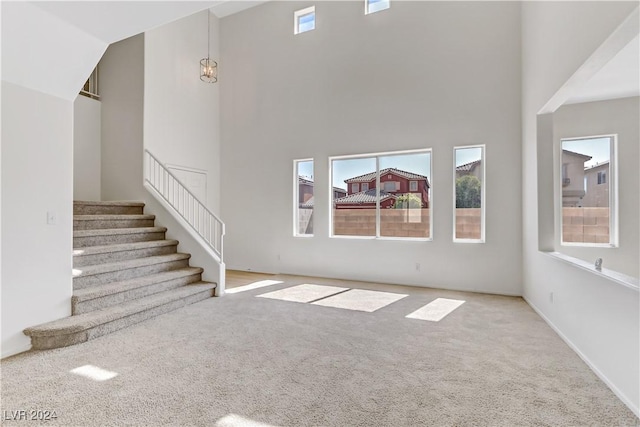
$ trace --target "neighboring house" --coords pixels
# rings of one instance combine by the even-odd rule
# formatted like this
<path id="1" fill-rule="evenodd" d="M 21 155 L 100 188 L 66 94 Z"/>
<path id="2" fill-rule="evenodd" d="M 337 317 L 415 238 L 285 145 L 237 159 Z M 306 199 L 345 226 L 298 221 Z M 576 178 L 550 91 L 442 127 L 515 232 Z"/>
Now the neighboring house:
<path id="1" fill-rule="evenodd" d="M 333 187 L 333 198 L 334 200 L 339 198 L 344 197 L 347 195 L 347 191 L 341 188 L 337 187 Z"/>
<path id="2" fill-rule="evenodd" d="M 395 168 L 387 168 L 380 171 L 380 183 L 381 207 L 387 208 L 393 206 L 396 196 L 409 193 L 413 193 L 420 197 L 423 208 L 429 208 L 429 193 L 430 185 L 427 177 L 414 173 L 405 171 Z M 376 172 L 371 172 L 366 174 L 347 179 L 345 182 L 347 185 L 347 196 L 335 200 L 336 208 L 354 207 L 356 206 L 364 208 L 375 208 L 376 204 Z"/>
<path id="3" fill-rule="evenodd" d="M 314 190 L 314 182 L 306 178 L 299 176 L 298 181 L 298 200 L 301 208 L 313 208 L 314 204 L 313 202 Z M 332 187 L 333 195 L 333 200 L 343 197 L 347 195 L 346 190 L 338 187 Z"/>
<path id="4" fill-rule="evenodd" d="M 335 209 L 376 209 L 376 189 L 374 188 L 368 190 L 349 195 L 335 200 Z M 397 197 L 382 190 L 380 192 L 380 207 L 384 209 L 389 208 L 393 208 Z"/>
<path id="5" fill-rule="evenodd" d="M 585 172 L 584 163 L 593 157 L 567 150 L 562 150 L 562 199 L 563 207 L 582 207 L 585 194 L 585 189 L 584 180 Z"/>
<path id="6" fill-rule="evenodd" d="M 313 197 L 314 182 L 303 177 L 299 176 L 298 181 L 298 192 L 299 190 L 298 199 L 299 203 L 302 204 L 306 202 Z"/>
<path id="7" fill-rule="evenodd" d="M 482 181 L 482 164 L 481 160 L 475 160 L 477 161 L 470 162 L 456 167 L 456 179 L 468 175 L 472 175 Z"/>
<path id="8" fill-rule="evenodd" d="M 584 186 L 586 193 L 583 198 L 582 203 L 584 207 L 609 207 L 609 181 L 610 177 L 609 172 L 609 160 L 584 169 Z"/>

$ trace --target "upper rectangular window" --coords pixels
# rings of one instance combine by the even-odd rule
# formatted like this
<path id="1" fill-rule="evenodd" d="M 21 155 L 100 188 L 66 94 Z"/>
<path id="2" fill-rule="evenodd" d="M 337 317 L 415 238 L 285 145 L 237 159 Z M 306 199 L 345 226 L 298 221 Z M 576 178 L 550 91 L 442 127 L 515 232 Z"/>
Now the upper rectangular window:
<path id="1" fill-rule="evenodd" d="M 315 29 L 315 5 L 307 8 L 299 10 L 294 12 L 294 34 L 297 34 L 313 30 Z"/>
<path id="2" fill-rule="evenodd" d="M 365 14 L 369 14 L 380 11 L 388 9 L 390 6 L 390 0 L 365 0 Z"/>
<path id="3" fill-rule="evenodd" d="M 418 182 L 416 181 L 410 181 L 410 191 L 414 192 L 418 190 Z"/>
<path id="4" fill-rule="evenodd" d="M 313 159 L 306 159 L 302 160 L 294 160 L 294 236 L 313 236 L 314 191 L 313 164 Z"/>
<path id="5" fill-rule="evenodd" d="M 565 139 L 561 140 L 561 157 L 563 180 L 558 203 L 561 207 L 560 221 L 562 233 L 561 244 L 576 246 L 598 246 L 617 247 L 617 240 L 616 185 L 614 172 L 616 167 L 615 160 L 616 139 L 614 135 Z"/>
<path id="6" fill-rule="evenodd" d="M 485 186 L 484 145 L 474 146 L 454 147 L 454 178 L 455 182 L 454 189 L 454 241 L 463 242 L 483 243 L 485 239 Z"/>
<path id="7" fill-rule="evenodd" d="M 331 187 L 351 188 L 358 183 L 367 182 L 368 188 L 358 192 L 351 191 L 347 196 L 332 200 L 333 206 L 331 220 L 332 237 L 340 236 L 406 239 L 431 239 L 431 202 L 430 198 L 431 186 L 431 150 L 417 150 L 408 152 L 400 152 L 331 158 Z M 411 181 L 416 181 L 416 192 L 410 192 Z"/>

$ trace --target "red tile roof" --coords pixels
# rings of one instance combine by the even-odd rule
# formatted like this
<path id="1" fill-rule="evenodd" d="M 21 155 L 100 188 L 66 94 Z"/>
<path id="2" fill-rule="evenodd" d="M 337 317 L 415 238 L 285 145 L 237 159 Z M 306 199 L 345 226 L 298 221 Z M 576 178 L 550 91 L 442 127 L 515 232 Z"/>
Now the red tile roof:
<path id="1" fill-rule="evenodd" d="M 376 203 L 376 188 L 364 191 L 336 199 L 333 201 L 337 204 L 351 204 Z M 391 198 L 392 199 L 397 199 L 394 195 L 381 190 L 380 193 L 380 200 L 381 202 Z"/>
<path id="2" fill-rule="evenodd" d="M 387 168 L 380 171 L 380 175 L 383 175 L 391 173 L 404 178 L 412 180 L 426 180 L 428 185 L 428 178 L 425 176 L 410 172 L 405 171 L 395 168 Z M 372 181 L 376 179 L 376 172 L 371 172 L 366 174 L 350 178 L 344 181 L 345 183 L 368 182 Z"/>

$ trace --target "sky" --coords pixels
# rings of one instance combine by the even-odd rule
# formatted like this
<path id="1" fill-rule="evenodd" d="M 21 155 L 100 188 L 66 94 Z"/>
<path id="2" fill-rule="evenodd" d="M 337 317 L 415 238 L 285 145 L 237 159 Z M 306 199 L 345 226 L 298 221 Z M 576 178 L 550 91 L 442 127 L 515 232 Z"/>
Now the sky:
<path id="1" fill-rule="evenodd" d="M 598 163 L 610 160 L 610 138 L 606 137 L 604 138 L 582 139 L 576 140 L 562 141 L 562 149 L 590 156 L 592 156 L 591 160 L 585 162 L 585 168 L 590 167 Z"/>

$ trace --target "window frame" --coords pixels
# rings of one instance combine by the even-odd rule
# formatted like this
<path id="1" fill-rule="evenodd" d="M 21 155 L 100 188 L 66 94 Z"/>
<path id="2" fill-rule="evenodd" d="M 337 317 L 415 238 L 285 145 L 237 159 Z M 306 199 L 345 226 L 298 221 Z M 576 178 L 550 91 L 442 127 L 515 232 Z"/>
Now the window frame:
<path id="1" fill-rule="evenodd" d="M 560 182 L 560 186 L 556 185 L 556 193 L 554 193 L 555 221 L 558 227 L 556 234 L 556 240 L 560 246 L 573 247 L 602 248 L 619 248 L 619 231 L 618 204 L 619 196 L 617 167 L 618 167 L 618 134 L 604 134 L 600 135 L 573 137 L 562 137 L 557 140 L 556 151 L 559 164 L 562 164 L 563 141 L 573 141 L 599 139 L 607 138 L 610 140 L 609 153 L 609 172 L 606 183 L 609 187 L 609 243 L 573 242 L 564 242 L 563 238 L 562 183 L 562 177 L 557 178 Z M 557 164 L 554 172 L 554 176 L 559 177 Z"/>
<path id="2" fill-rule="evenodd" d="M 418 181 L 409 181 L 409 192 L 418 192 Z"/>
<path id="3" fill-rule="evenodd" d="M 293 228 L 293 236 L 296 237 L 306 238 L 310 238 L 314 237 L 314 234 L 303 234 L 299 233 L 298 229 L 299 225 L 299 206 L 300 202 L 299 197 L 299 164 L 306 162 L 313 162 L 313 169 L 315 174 L 315 163 L 313 158 L 307 158 L 303 159 L 294 159 L 293 162 L 293 220 L 292 224 Z M 314 183 L 314 194 L 313 196 L 315 201 L 315 180 Z M 313 209 L 315 212 L 315 202 Z"/>
<path id="4" fill-rule="evenodd" d="M 486 243 L 486 144 L 473 144 L 475 145 L 453 146 L 453 202 L 452 206 L 453 228 L 453 243 L 463 243 L 482 244 Z M 456 150 L 467 149 L 473 149 L 476 148 L 481 148 L 481 163 L 482 167 L 481 186 L 481 239 L 456 238 L 456 208 L 456 178 Z"/>
<path id="5" fill-rule="evenodd" d="M 342 239 L 365 240 L 376 240 L 430 242 L 433 241 L 433 163 L 433 148 L 421 148 L 417 149 L 387 152 L 380 152 L 352 155 L 348 155 L 328 156 L 329 189 L 333 189 L 333 162 L 336 160 L 360 159 L 373 158 L 376 164 L 376 194 L 379 196 L 380 186 L 380 158 L 392 156 L 396 155 L 423 154 L 429 153 L 430 171 L 431 176 L 429 181 L 430 185 L 429 196 L 429 238 L 415 237 L 402 237 L 380 236 L 381 221 L 379 197 L 377 197 L 376 210 L 376 236 L 363 236 L 335 235 L 333 224 L 334 209 L 333 205 L 332 192 L 330 192 L 329 207 L 329 238 Z"/>
<path id="6" fill-rule="evenodd" d="M 371 11 L 369 10 L 370 4 L 370 0 L 364 0 L 365 6 L 365 15 L 368 15 L 390 9 L 391 1 L 392 0 L 388 0 L 388 5 L 386 8 L 373 11 Z"/>
<path id="7" fill-rule="evenodd" d="M 316 29 L 316 18 L 315 5 L 314 5 L 295 11 L 294 12 L 294 35 L 302 34 L 308 32 L 312 31 Z M 309 15 L 314 14 L 313 22 L 314 22 L 313 28 L 304 31 L 300 31 L 300 19 L 305 16 Z"/>

